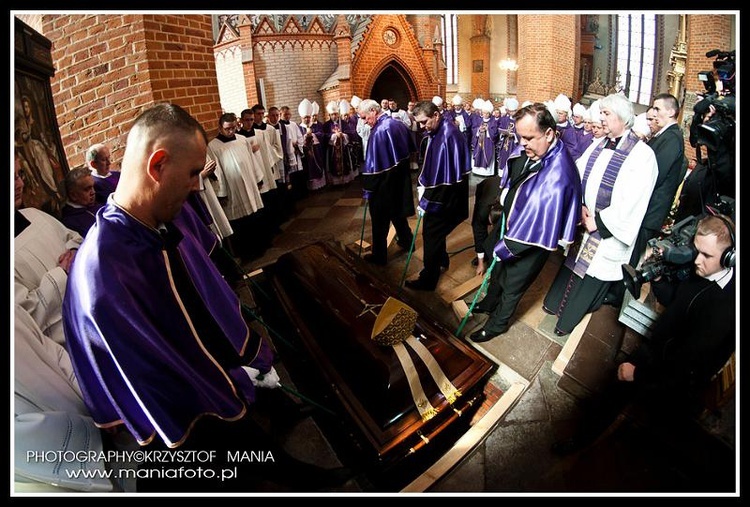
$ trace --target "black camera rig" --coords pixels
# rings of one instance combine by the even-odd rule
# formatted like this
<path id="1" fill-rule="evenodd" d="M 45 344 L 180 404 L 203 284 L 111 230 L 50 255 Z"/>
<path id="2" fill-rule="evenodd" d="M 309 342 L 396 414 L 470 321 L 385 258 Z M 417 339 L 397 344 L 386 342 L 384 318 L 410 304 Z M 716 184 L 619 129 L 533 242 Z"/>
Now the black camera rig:
<path id="1" fill-rule="evenodd" d="M 735 81 L 736 67 L 734 50 L 727 52 L 716 49 L 706 53 L 707 58 L 715 57 L 713 64 L 713 70 L 698 72 L 698 79 L 703 82 L 706 92 L 701 99 L 694 106 L 694 115 L 690 130 L 690 145 L 699 149 L 697 153 L 700 159 L 699 146 L 706 146 L 709 153 L 718 151 L 728 142 L 734 143 L 736 101 L 735 96 Z M 703 121 L 710 109 L 712 105 L 715 112 L 708 121 Z"/>
<path id="2" fill-rule="evenodd" d="M 706 206 L 706 212 L 700 215 L 691 215 L 672 226 L 671 230 L 663 237 L 650 239 L 647 246 L 651 249 L 651 255 L 643 261 L 639 269 L 634 268 L 628 264 L 622 264 L 623 280 L 626 288 L 635 299 L 639 298 L 642 284 L 663 276 L 670 281 L 679 281 L 687 279 L 690 275 L 694 268 L 693 263 L 697 255 L 693 240 L 700 220 L 709 214 L 713 215 L 720 214 L 734 219 L 735 207 L 734 199 L 721 195 L 714 206 Z"/>

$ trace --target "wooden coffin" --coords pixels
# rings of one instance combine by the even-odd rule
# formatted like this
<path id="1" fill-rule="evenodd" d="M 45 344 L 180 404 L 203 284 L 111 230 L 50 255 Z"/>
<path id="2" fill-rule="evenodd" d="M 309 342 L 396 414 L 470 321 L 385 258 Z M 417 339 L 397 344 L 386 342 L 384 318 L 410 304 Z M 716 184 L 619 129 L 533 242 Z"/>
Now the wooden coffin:
<path id="1" fill-rule="evenodd" d="M 378 345 L 372 338 L 373 325 L 381 307 L 390 296 L 410 305 L 409 296 L 375 278 L 365 263 L 334 243 L 318 242 L 283 255 L 270 270 L 272 284 L 284 311 L 297 329 L 306 349 L 325 377 L 348 416 L 359 428 L 379 460 L 388 462 L 415 453 L 459 421 L 464 425 L 483 400 L 483 388 L 495 366 L 468 345 L 452 335 L 452 330 L 440 323 L 419 313 L 412 335 L 428 349 L 445 375 L 461 393 L 451 405 L 438 387 L 425 364 L 413 350 L 406 346 L 424 391 L 437 414 L 425 421 L 417 409 L 403 368 L 392 346 Z M 413 308 L 420 307 L 415 300 Z"/>

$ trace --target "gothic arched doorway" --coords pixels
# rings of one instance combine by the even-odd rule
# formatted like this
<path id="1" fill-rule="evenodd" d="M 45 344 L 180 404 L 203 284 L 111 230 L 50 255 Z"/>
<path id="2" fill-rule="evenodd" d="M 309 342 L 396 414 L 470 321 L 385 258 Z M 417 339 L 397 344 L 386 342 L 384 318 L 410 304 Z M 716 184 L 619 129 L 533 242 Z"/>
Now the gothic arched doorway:
<path id="1" fill-rule="evenodd" d="M 409 100 L 416 100 L 416 90 L 412 83 L 408 73 L 396 62 L 389 62 L 378 76 L 374 83 L 369 97 L 379 102 L 385 98 L 394 99 L 400 108 L 406 110 Z"/>

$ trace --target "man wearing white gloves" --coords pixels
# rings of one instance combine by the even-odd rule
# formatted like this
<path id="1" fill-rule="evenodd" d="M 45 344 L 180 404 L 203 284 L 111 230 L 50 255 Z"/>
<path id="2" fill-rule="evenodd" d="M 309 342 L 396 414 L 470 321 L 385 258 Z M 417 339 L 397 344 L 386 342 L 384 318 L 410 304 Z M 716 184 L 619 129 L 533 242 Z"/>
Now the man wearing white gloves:
<path id="1" fill-rule="evenodd" d="M 272 349 L 244 318 L 240 301 L 209 256 L 219 239 L 183 205 L 189 193 L 197 190 L 206 158 L 206 136 L 202 126 L 179 105 L 159 104 L 138 116 L 128 136 L 120 183 L 86 237 L 71 270 L 63 307 L 65 335 L 73 366 L 87 406 L 96 424 L 107 429 L 124 425 L 142 447 L 155 450 L 180 449 L 215 452 L 215 459 L 205 463 L 143 462 L 137 491 L 258 491 L 267 480 L 294 490 L 314 490 L 341 480 L 289 456 L 252 418 L 252 408 L 260 381 L 256 373 L 254 382 L 242 366 L 248 366 L 267 376 L 262 385 L 278 385 Z M 273 462 L 236 463 L 228 456 L 252 449 L 273 457 Z M 202 465 L 213 471 L 213 477 L 178 476 L 181 467 Z M 237 471 L 231 478 L 224 475 L 227 468 Z"/>

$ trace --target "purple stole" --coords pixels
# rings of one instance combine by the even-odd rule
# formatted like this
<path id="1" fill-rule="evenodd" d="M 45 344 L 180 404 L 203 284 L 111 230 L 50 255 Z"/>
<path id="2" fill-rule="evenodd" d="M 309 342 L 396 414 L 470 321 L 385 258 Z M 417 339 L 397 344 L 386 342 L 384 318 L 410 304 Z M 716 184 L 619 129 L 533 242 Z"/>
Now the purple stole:
<path id="1" fill-rule="evenodd" d="M 604 173 L 597 195 L 595 206 L 596 213 L 610 205 L 613 187 L 623 163 L 639 139 L 631 130 L 620 148 L 615 149 L 612 157 Z M 577 249 L 571 248 L 565 261 L 565 266 L 572 270 L 578 277 L 583 278 L 597 250 L 602 238 L 598 230 L 590 233 L 585 244 L 580 249 L 580 255 Z M 594 164 L 607 143 L 605 138 L 594 150 L 588 160 L 582 180 L 582 188 L 585 193 L 587 181 Z"/>
<path id="2" fill-rule="evenodd" d="M 408 128 L 399 120 L 383 114 L 377 120 L 371 131 L 367 147 L 367 152 L 362 171 L 362 175 L 372 175 L 382 173 L 394 168 L 403 160 L 407 158 L 413 149 Z"/>

